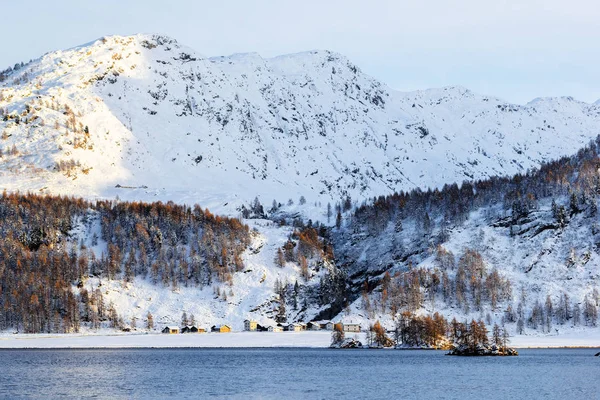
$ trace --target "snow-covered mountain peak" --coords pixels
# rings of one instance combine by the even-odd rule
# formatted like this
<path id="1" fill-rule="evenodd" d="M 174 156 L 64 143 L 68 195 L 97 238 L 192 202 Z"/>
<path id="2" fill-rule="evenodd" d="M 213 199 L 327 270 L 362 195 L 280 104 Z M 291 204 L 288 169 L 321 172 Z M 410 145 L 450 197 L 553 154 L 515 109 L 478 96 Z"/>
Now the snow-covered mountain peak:
<path id="1" fill-rule="evenodd" d="M 352 69 L 354 73 L 360 72 L 360 69 L 355 65 L 344 55 L 330 50 L 313 50 L 296 53 L 286 54 L 275 57 L 271 59 L 274 63 L 286 65 L 287 63 L 311 67 L 317 69 L 326 69 L 335 68 L 336 66 Z M 336 73 L 333 69 L 331 72 Z"/>
<path id="2" fill-rule="evenodd" d="M 530 101 L 525 105 L 528 107 L 534 107 L 532 108 L 541 107 L 579 107 L 583 108 L 590 107 L 591 105 L 582 101 L 577 100 L 570 96 L 562 96 L 560 97 L 539 97 Z"/>
<path id="3" fill-rule="evenodd" d="M 328 51 L 311 51 L 266 59 L 255 53 L 207 58 L 169 38 L 157 35 L 123 36 L 109 36 L 76 48 L 50 53 L 8 74 L 0 81 L 3 142 L 1 188 L 124 198 L 157 198 L 193 202 L 230 211 L 258 195 L 268 203 L 274 198 L 282 202 L 303 195 L 310 201 L 335 201 L 349 193 L 353 198 L 366 198 L 390 192 L 526 171 L 545 160 L 572 153 L 598 134 L 599 115 L 597 107 L 568 98 L 538 99 L 522 107 L 457 86 L 403 93 L 394 90 L 364 73 L 343 55 Z"/>

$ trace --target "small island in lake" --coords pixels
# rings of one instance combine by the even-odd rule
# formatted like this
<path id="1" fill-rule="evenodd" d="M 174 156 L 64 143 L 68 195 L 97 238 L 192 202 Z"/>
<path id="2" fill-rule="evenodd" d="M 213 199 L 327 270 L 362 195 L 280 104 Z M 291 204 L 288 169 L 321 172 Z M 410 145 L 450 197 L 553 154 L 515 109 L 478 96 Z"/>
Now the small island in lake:
<path id="1" fill-rule="evenodd" d="M 330 348 L 339 349 L 344 349 L 367 348 L 371 349 L 390 348 L 394 346 L 394 342 L 387 336 L 386 331 L 378 320 L 375 324 L 369 326 L 368 330 L 365 332 L 366 336 L 366 343 L 365 345 L 356 338 L 349 338 L 345 337 L 345 331 L 342 324 L 335 324 L 332 334 L 332 338 Z"/>
<path id="2" fill-rule="evenodd" d="M 494 344 L 486 346 L 480 345 L 475 348 L 471 348 L 467 346 L 456 347 L 450 351 L 447 355 L 464 356 L 517 356 L 518 352 L 514 348 L 506 347 L 499 347 Z"/>
<path id="3" fill-rule="evenodd" d="M 378 320 L 365 331 L 366 342 L 364 346 L 357 338 L 347 338 L 341 324 L 336 324 L 333 329 L 330 348 L 339 349 L 348 349 L 367 348 L 371 349 L 392 348 L 402 350 L 410 349 L 449 350 L 447 355 L 464 356 L 517 356 L 518 352 L 512 348 L 508 347 L 509 337 L 507 330 L 494 323 L 490 337 L 485 323 L 481 320 L 461 323 L 454 319 L 450 322 L 437 312 L 432 316 L 418 316 L 409 312 L 403 312 L 396 321 L 396 328 L 392 331 L 393 338 L 388 337 L 386 331 Z"/>
<path id="4" fill-rule="evenodd" d="M 335 342 L 330 345 L 330 348 L 339 349 L 353 349 L 364 348 L 363 344 L 358 340 L 353 338 L 346 338 L 339 342 Z"/>
<path id="5" fill-rule="evenodd" d="M 518 352 L 515 349 L 508 347 L 508 334 L 505 328 L 501 328 L 496 324 L 494 324 L 491 341 L 488 337 L 488 332 L 484 322 L 472 320 L 470 324 L 464 323 L 459 323 L 454 320 L 451 325 L 451 333 L 454 338 L 455 346 L 447 355 L 462 356 L 517 356 Z"/>

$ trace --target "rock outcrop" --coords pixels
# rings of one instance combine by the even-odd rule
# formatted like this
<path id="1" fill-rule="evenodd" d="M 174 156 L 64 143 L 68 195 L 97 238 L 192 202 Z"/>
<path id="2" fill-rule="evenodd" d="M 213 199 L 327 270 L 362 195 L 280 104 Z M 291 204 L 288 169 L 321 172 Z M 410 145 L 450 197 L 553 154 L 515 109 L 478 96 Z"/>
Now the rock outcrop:
<path id="1" fill-rule="evenodd" d="M 458 346 L 451 350 L 447 355 L 460 356 L 517 356 L 518 352 L 514 348 L 506 347 L 499 347 L 495 345 L 479 345 L 474 348 L 467 346 Z"/>
<path id="2" fill-rule="evenodd" d="M 348 349 L 363 348 L 363 346 L 361 342 L 355 339 L 351 338 L 347 338 L 340 342 L 336 343 L 332 343 L 329 348 L 338 349 Z"/>

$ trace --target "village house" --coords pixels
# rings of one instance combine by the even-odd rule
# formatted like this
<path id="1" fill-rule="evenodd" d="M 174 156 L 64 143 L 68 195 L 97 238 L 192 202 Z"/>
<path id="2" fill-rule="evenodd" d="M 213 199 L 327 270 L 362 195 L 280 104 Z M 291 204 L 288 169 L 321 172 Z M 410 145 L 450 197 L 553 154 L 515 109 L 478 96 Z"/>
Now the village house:
<path id="1" fill-rule="evenodd" d="M 331 321 L 329 321 L 322 325 L 323 329 L 330 331 L 333 331 L 334 329 L 335 324 Z"/>
<path id="2" fill-rule="evenodd" d="M 257 326 L 256 331 L 261 332 L 266 332 L 268 331 L 268 327 L 266 326 L 262 326 L 264 325 L 257 324 Z"/>
<path id="3" fill-rule="evenodd" d="M 175 326 L 166 326 L 161 332 L 165 334 L 178 334 L 180 331 L 179 327 Z"/>
<path id="4" fill-rule="evenodd" d="M 302 326 L 300 324 L 292 323 L 285 326 L 284 330 L 287 331 L 291 331 L 298 332 L 302 330 Z"/>
<path id="5" fill-rule="evenodd" d="M 306 324 L 307 330 L 316 331 L 321 330 L 321 324 L 316 322 L 310 322 Z"/>
<path id="6" fill-rule="evenodd" d="M 247 331 L 257 331 L 258 323 L 255 321 L 249 320 L 245 320 L 244 323 L 244 330 Z"/>
<path id="7" fill-rule="evenodd" d="M 207 331 L 203 328 L 199 328 L 195 326 L 186 326 L 181 329 L 181 333 L 204 333 Z"/>
<path id="8" fill-rule="evenodd" d="M 361 328 L 360 324 L 354 323 L 344 323 L 342 324 L 343 328 L 343 331 L 346 332 L 361 332 Z"/>
<path id="9" fill-rule="evenodd" d="M 267 328 L 269 332 L 282 332 L 283 330 L 282 326 L 278 325 L 274 326 L 270 326 Z"/>
<path id="10" fill-rule="evenodd" d="M 211 327 L 211 332 L 226 333 L 231 332 L 231 327 L 228 325 L 216 325 Z"/>

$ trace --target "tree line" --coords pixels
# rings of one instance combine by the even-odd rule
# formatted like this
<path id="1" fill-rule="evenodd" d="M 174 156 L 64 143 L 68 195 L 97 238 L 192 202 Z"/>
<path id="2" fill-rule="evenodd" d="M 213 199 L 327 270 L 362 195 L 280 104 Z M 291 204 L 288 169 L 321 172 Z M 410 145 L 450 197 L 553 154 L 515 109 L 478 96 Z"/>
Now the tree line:
<path id="1" fill-rule="evenodd" d="M 242 269 L 241 254 L 250 242 L 250 231 L 239 219 L 216 216 L 198 206 L 191 207 L 172 203 L 119 202 L 106 200 L 91 202 L 78 198 L 59 196 L 43 196 L 32 194 L 11 194 L 4 192 L 0 198 L 0 281 L 0 329 L 11 328 L 26 332 L 76 332 L 84 322 L 96 328 L 104 321 L 113 325 L 121 325 L 114 306 L 105 303 L 99 288 L 85 289 L 84 282 L 91 276 L 128 282 L 137 277 L 147 277 L 157 284 L 174 287 L 181 285 L 201 286 L 230 281 L 231 274 Z M 94 233 L 90 242 L 85 241 L 77 242 L 73 236 L 73 229 L 77 226 Z M 88 246 L 104 249 L 98 256 Z M 73 286 L 80 287 L 78 295 Z"/>

